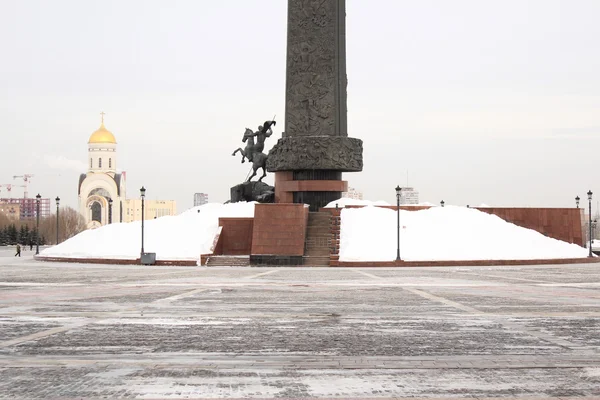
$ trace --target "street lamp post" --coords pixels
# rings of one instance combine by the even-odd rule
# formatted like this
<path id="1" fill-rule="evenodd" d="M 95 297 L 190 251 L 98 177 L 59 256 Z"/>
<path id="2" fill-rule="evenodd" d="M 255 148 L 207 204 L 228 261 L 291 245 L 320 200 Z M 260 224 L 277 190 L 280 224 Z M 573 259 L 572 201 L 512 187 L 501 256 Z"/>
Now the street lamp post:
<path id="1" fill-rule="evenodd" d="M 579 208 L 580 199 L 579 196 L 576 196 L 575 200 L 576 202 L 576 208 L 580 209 Z"/>
<path id="2" fill-rule="evenodd" d="M 111 224 L 112 224 L 112 206 L 113 202 L 112 198 L 109 198 L 108 203 L 109 207 L 108 216 L 108 223 Z"/>
<path id="3" fill-rule="evenodd" d="M 590 189 L 587 193 L 589 204 L 589 253 L 588 257 L 593 257 L 592 248 L 592 226 L 591 211 L 592 213 L 591 206 L 592 197 L 593 193 Z"/>
<path id="4" fill-rule="evenodd" d="M 144 252 L 144 206 L 145 194 L 146 190 L 143 186 L 140 190 L 141 204 L 141 258 Z"/>
<path id="5" fill-rule="evenodd" d="M 396 190 L 397 206 L 397 254 L 396 261 L 400 261 L 401 260 L 400 255 L 400 202 L 401 192 L 401 188 L 399 185 L 394 189 Z"/>
<path id="6" fill-rule="evenodd" d="M 59 242 L 59 208 L 60 198 L 57 196 L 55 200 L 56 202 L 56 243 L 58 246 Z"/>
<path id="7" fill-rule="evenodd" d="M 440 201 L 441 207 L 444 207 L 445 203 L 445 201 L 443 200 Z"/>
<path id="8" fill-rule="evenodd" d="M 36 197 L 36 251 L 35 255 L 39 255 L 39 225 L 40 211 L 40 207 L 41 195 L 38 193 Z"/>

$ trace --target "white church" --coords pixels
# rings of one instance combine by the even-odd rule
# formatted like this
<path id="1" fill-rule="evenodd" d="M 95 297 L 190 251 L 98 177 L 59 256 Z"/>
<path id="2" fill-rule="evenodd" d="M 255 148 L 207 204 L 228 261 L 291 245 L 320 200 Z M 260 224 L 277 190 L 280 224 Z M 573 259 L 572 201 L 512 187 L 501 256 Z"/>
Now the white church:
<path id="1" fill-rule="evenodd" d="M 141 219 L 141 198 L 127 199 L 126 192 L 126 172 L 117 173 L 117 143 L 115 137 L 104 125 L 104 112 L 102 116 L 101 126 L 90 137 L 88 143 L 88 172 L 80 175 L 78 191 L 80 213 L 84 216 L 88 229 L 96 228 L 109 223 L 129 222 Z M 144 219 L 152 219 L 163 216 L 176 214 L 176 204 L 174 200 L 145 200 L 145 214 Z"/>

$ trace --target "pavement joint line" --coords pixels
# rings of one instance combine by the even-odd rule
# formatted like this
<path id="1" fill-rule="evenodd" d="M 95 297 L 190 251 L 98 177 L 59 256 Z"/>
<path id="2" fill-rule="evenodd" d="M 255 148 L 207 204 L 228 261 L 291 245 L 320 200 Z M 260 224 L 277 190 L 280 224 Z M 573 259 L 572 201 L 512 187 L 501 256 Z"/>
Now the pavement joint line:
<path id="1" fill-rule="evenodd" d="M 550 343 L 569 349 L 579 346 L 568 341 L 540 331 L 539 329 L 529 328 L 520 323 L 512 321 L 508 321 L 506 317 L 492 317 L 493 320 L 495 320 L 504 326 L 510 328 L 514 330 L 537 338 Z"/>
<path id="2" fill-rule="evenodd" d="M 81 323 L 71 324 L 66 326 L 58 327 L 28 335 L 22 337 L 0 342 L 0 348 L 3 348 L 29 341 L 31 341 L 50 336 L 55 334 L 60 333 L 76 328 L 89 324 L 89 322 L 79 322 Z"/>
<path id="3" fill-rule="evenodd" d="M 174 360 L 176 361 L 149 359 L 70 359 L 66 360 L 58 359 L 12 359 L 4 360 L 0 356 L 0 366 L 5 369 L 16 368 L 44 368 L 62 366 L 83 366 L 87 365 L 100 366 L 126 366 L 130 367 L 137 366 L 141 367 L 148 366 L 155 368 L 187 368 L 191 366 L 198 368 L 232 369 L 249 367 L 266 369 L 275 368 L 294 369 L 298 370 L 309 369 L 327 369 L 336 370 L 349 369 L 372 370 L 445 370 L 450 369 L 473 370 L 518 370 L 541 369 L 562 369 L 577 370 L 585 368 L 596 368 L 597 363 L 571 363 L 549 362 L 539 364 L 533 363 L 514 364 L 510 362 L 499 364 L 491 362 L 482 362 L 469 365 L 462 363 L 442 363 L 431 361 L 416 361 L 412 363 L 402 362 L 376 361 L 360 363 L 354 363 L 346 361 L 328 360 L 322 360 L 314 362 L 300 360 L 294 361 L 288 361 L 250 360 L 246 361 L 228 360 Z"/>
<path id="4" fill-rule="evenodd" d="M 268 271 L 253 275 L 245 277 L 245 279 L 252 279 L 275 273 L 282 271 L 278 269 L 274 269 L 269 271 Z"/>
<path id="5" fill-rule="evenodd" d="M 583 288 L 590 287 L 594 288 L 596 287 L 600 287 L 600 282 L 582 282 L 578 283 L 546 283 L 537 285 L 537 286 L 548 287 L 564 287 Z"/>
<path id="6" fill-rule="evenodd" d="M 523 333 L 537 338 L 552 344 L 569 349 L 573 347 L 577 347 L 577 345 L 567 341 L 539 331 L 539 330 L 528 328 L 516 322 L 508 320 L 508 317 L 495 315 L 497 316 L 490 316 L 492 320 L 496 321 L 502 325 L 515 331 Z M 433 300 L 464 311 L 476 314 L 485 314 L 485 312 L 476 309 L 439 296 L 434 295 L 421 290 L 404 288 L 407 291 L 428 299 Z"/>
<path id="7" fill-rule="evenodd" d="M 422 290 L 408 288 L 404 287 L 403 289 L 414 294 L 416 294 L 424 298 L 444 304 L 454 308 L 460 309 L 460 310 L 475 314 L 485 314 L 485 312 L 479 310 L 445 298 L 428 293 Z"/>
<path id="8" fill-rule="evenodd" d="M 156 304 L 172 302 L 177 300 L 195 295 L 197 293 L 204 292 L 208 290 L 208 289 L 203 288 L 199 288 L 194 290 L 183 293 L 176 295 L 160 299 L 153 301 L 152 303 Z"/>
<path id="9" fill-rule="evenodd" d="M 382 277 L 371 274 L 361 270 L 355 270 L 354 272 L 361 274 L 370 278 L 379 280 L 383 279 Z"/>
<path id="10" fill-rule="evenodd" d="M 470 288 L 505 287 L 510 285 L 505 283 L 488 282 L 484 284 L 462 283 L 396 283 L 384 281 L 376 282 L 345 282 L 334 280 L 310 281 L 312 282 L 289 280 L 278 282 L 274 281 L 268 282 L 241 282 L 223 281 L 207 282 L 205 278 L 204 280 L 197 282 L 191 281 L 184 283 L 144 283 L 143 286 L 148 287 L 176 287 L 180 286 L 187 287 L 201 286 L 212 287 L 221 287 L 225 285 L 229 287 L 261 286 L 288 287 L 294 284 L 309 284 L 315 287 L 372 287 L 393 288 L 398 287 L 423 288 L 427 287 L 440 288 L 461 288 L 465 287 Z M 139 287 L 141 283 L 125 283 L 113 285 L 116 287 Z M 244 279 L 252 279 L 252 277 L 247 277 Z"/>
<path id="11" fill-rule="evenodd" d="M 535 280 L 522 278 L 518 278 L 506 276 L 497 275 L 483 274 L 474 273 L 472 272 L 456 271 L 456 273 L 461 274 L 463 274 L 475 276 L 479 276 L 497 278 L 507 279 L 528 282 L 543 284 L 555 284 L 558 282 Z"/>

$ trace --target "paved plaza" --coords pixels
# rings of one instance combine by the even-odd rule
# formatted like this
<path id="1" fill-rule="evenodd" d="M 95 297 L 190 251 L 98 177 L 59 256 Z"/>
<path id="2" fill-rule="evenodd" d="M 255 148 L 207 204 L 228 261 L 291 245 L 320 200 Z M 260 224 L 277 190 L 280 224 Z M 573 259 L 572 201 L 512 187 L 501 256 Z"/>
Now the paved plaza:
<path id="1" fill-rule="evenodd" d="M 162 398 L 523 398 L 600 398 L 600 265 L 421 268 L 377 269 L 148 267 L 46 263 L 33 261 L 28 250 L 20 260 L 9 250 L 0 250 L 0 399 Z"/>

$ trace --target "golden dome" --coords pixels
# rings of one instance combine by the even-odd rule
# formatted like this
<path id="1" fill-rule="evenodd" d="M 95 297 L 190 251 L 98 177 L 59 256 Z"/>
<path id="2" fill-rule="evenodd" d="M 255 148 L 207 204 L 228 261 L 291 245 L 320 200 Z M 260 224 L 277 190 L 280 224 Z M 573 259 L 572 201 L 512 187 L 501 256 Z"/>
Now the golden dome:
<path id="1" fill-rule="evenodd" d="M 89 139 L 88 144 L 97 143 L 111 143 L 116 144 L 116 140 L 113 134 L 105 128 L 104 124 L 102 123 L 99 129 L 92 133 Z"/>

